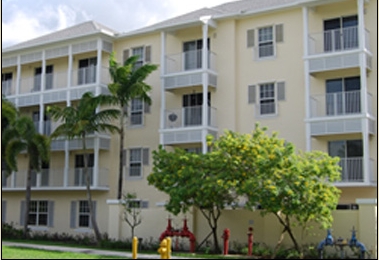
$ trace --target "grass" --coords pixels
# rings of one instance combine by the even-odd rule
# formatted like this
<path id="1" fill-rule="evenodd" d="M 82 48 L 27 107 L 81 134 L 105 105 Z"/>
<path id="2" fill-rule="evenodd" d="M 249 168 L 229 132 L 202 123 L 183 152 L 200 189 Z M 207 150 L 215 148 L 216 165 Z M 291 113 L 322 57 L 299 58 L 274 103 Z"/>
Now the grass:
<path id="1" fill-rule="evenodd" d="M 2 259 L 126 259 L 123 257 L 106 256 L 78 253 L 66 252 L 50 251 L 35 249 L 16 247 L 2 246 Z"/>
<path id="2" fill-rule="evenodd" d="M 64 252 L 34 249 L 20 247 L 2 246 L 2 259 L 125 259 L 125 257 L 109 256 L 94 255 L 90 254 L 78 253 Z M 131 250 L 112 249 L 100 248 L 95 246 L 91 246 L 77 245 L 72 244 L 49 241 L 17 240 L 2 240 L 4 241 L 26 243 L 24 244 L 54 245 L 68 247 L 79 248 L 98 249 L 106 251 L 128 252 L 131 253 Z M 172 258 L 179 257 L 185 257 L 205 259 L 243 259 L 247 256 L 231 256 L 233 255 L 224 256 L 220 254 L 209 254 L 177 252 L 172 252 Z M 146 251 L 140 251 L 136 254 L 153 254 L 159 256 L 159 252 L 153 251 L 148 252 Z"/>

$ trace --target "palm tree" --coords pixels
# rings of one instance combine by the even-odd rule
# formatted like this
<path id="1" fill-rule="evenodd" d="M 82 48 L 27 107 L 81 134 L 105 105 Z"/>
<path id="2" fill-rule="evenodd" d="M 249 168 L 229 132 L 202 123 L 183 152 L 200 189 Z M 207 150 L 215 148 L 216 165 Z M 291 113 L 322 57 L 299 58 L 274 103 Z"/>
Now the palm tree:
<path id="1" fill-rule="evenodd" d="M 2 143 L 1 144 L 1 156 L 2 170 L 7 170 L 7 175 L 10 175 L 9 168 L 5 159 L 5 149 L 7 145 L 8 141 L 8 139 L 3 139 L 5 130 L 6 129 L 12 125 L 16 119 L 18 115 L 18 111 L 14 104 L 7 100 L 5 96 L 3 94 L 2 96 L 2 100 L 1 119 Z"/>
<path id="2" fill-rule="evenodd" d="M 23 230 L 24 237 L 28 237 L 28 231 L 27 227 L 29 220 L 29 209 L 31 197 L 31 177 L 32 171 L 40 172 L 42 162 L 48 162 L 50 154 L 50 141 L 48 137 L 38 133 L 31 118 L 26 116 L 20 116 L 15 119 L 13 123 L 6 128 L 2 134 L 2 139 L 7 141 L 5 152 L 5 156 L 6 164 L 10 172 L 11 171 L 18 171 L 17 162 L 16 158 L 21 152 L 26 152 L 28 159 L 28 166 L 26 184 L 26 193 L 24 225 Z"/>
<path id="3" fill-rule="evenodd" d="M 119 116 L 120 112 L 118 109 L 107 109 L 99 111 L 98 108 L 102 105 L 107 105 L 111 104 L 111 100 L 109 96 L 100 95 L 95 97 L 91 92 L 85 92 L 76 107 L 72 106 L 64 107 L 64 108 L 56 106 L 49 106 L 47 110 L 53 120 L 57 121 L 62 119 L 63 123 L 57 127 L 51 135 L 51 138 L 55 138 L 59 136 L 66 136 L 69 140 L 75 138 L 81 138 L 84 155 L 84 174 L 86 181 L 86 187 L 88 203 L 92 225 L 96 236 L 97 243 L 101 242 L 101 235 L 98 228 L 93 208 L 90 184 L 90 177 L 88 173 L 88 166 L 89 156 L 86 145 L 86 135 L 90 133 L 99 132 L 113 132 L 118 131 L 118 127 L 108 123 L 110 120 L 115 119 Z"/>
<path id="4" fill-rule="evenodd" d="M 142 101 L 150 105 L 152 100 L 148 94 L 151 91 L 152 87 L 144 82 L 148 75 L 158 68 L 158 66 L 153 64 L 146 64 L 140 67 L 136 68 L 136 61 L 138 60 L 138 56 L 132 56 L 125 60 L 123 66 L 121 66 L 116 62 L 114 53 L 111 53 L 109 61 L 109 71 L 112 81 L 108 86 L 110 92 L 114 98 L 115 98 L 121 112 L 119 119 L 119 133 L 120 139 L 119 146 L 119 175 L 118 184 L 117 199 L 121 199 L 122 195 L 123 171 L 123 160 L 122 162 L 124 146 L 124 126 L 127 116 L 127 108 L 131 100 L 138 97 Z"/>

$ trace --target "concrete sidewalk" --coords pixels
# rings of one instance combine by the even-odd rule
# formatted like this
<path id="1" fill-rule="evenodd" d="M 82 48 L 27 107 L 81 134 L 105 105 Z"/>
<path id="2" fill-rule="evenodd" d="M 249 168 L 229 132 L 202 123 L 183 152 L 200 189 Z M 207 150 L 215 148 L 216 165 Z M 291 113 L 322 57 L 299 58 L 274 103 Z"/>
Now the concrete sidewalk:
<path id="1" fill-rule="evenodd" d="M 71 252 L 97 255 L 122 257 L 132 259 L 132 252 L 123 252 L 115 251 L 101 250 L 89 248 L 77 248 L 60 246 L 46 245 L 41 245 L 25 243 L 13 242 L 2 241 L 2 245 L 14 247 L 18 247 L 38 249 L 42 250 L 55 251 Z M 156 255 L 150 254 L 141 254 L 137 253 L 137 259 L 161 259 L 158 251 Z M 170 258 L 175 259 L 190 259 L 192 258 L 180 257 L 174 255 Z"/>

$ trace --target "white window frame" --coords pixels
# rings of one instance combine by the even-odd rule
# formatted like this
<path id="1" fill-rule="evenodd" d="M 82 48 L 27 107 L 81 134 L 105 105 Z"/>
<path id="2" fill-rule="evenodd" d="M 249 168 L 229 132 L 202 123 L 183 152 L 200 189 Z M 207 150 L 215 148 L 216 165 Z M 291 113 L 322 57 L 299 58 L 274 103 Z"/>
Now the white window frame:
<path id="1" fill-rule="evenodd" d="M 275 32 L 275 26 L 273 25 L 269 25 L 271 26 L 266 26 L 258 28 L 257 29 L 257 51 L 256 49 L 257 58 L 261 60 L 261 59 L 265 59 L 272 58 L 276 57 L 276 51 Z M 265 45 L 268 43 L 272 42 L 272 55 L 261 56 L 260 53 L 262 43 L 264 47 L 271 45 Z M 262 39 L 261 41 L 261 38 L 268 38 L 268 36 L 264 34 L 262 36 L 260 32 L 263 30 L 267 30 L 265 29 L 271 29 L 271 39 Z"/>
<path id="2" fill-rule="evenodd" d="M 143 149 L 141 148 L 131 148 L 130 147 L 129 152 L 128 169 L 127 174 L 129 178 L 140 178 L 142 177 L 143 159 Z M 139 159 L 138 156 L 134 156 L 137 155 L 132 153 L 134 152 L 136 153 L 138 152 L 139 154 Z M 139 173 L 137 174 L 131 172 L 134 171 L 139 171 Z M 136 169 L 135 167 L 139 167 L 139 170 L 138 168 Z"/>
<path id="3" fill-rule="evenodd" d="M 32 200 L 31 202 L 30 200 L 29 214 L 28 212 L 29 217 L 29 221 L 28 226 L 39 227 L 48 227 L 49 223 L 49 201 L 47 200 Z M 41 215 L 46 215 L 46 224 L 39 224 Z M 36 218 L 35 223 L 30 223 L 31 219 L 31 214 L 36 214 Z M 43 205 L 40 204 L 45 203 L 45 207 L 46 211 L 42 211 L 41 208 L 43 208 Z M 35 208 L 35 211 L 32 210 Z"/>
<path id="4" fill-rule="evenodd" d="M 135 98 L 131 100 L 130 104 L 129 123 L 130 126 L 143 126 L 144 124 L 144 102 L 139 98 Z M 140 120 L 141 123 L 134 123 L 133 121 L 134 119 L 132 118 L 139 116 L 141 117 Z"/>
<path id="5" fill-rule="evenodd" d="M 78 220 L 77 227 L 80 228 L 90 228 L 90 222 L 91 220 L 88 201 L 86 200 L 82 200 L 78 201 Z M 87 217 L 88 219 L 88 225 L 81 225 L 81 217 Z M 87 210 L 88 208 L 88 212 Z"/>
<path id="6" fill-rule="evenodd" d="M 136 47 L 132 48 L 132 56 L 138 55 L 138 59 L 135 64 L 135 69 L 142 67 L 145 63 L 145 47 L 143 46 L 138 46 L 140 47 Z"/>
<path id="7" fill-rule="evenodd" d="M 276 82 L 270 82 L 266 83 L 262 83 L 258 84 L 258 98 L 259 96 L 258 104 L 259 110 L 258 108 L 259 114 L 259 116 L 263 117 L 277 115 L 277 97 Z M 269 101 L 272 100 L 274 105 L 274 112 L 272 113 L 266 113 L 262 114 L 262 101 Z M 271 90 L 267 90 L 267 87 L 272 87 L 272 89 L 273 95 L 267 95 L 268 92 L 271 92 Z M 266 94 L 266 97 L 265 95 L 262 99 L 262 94 Z M 262 89 L 266 87 L 266 91 L 265 89 Z"/>

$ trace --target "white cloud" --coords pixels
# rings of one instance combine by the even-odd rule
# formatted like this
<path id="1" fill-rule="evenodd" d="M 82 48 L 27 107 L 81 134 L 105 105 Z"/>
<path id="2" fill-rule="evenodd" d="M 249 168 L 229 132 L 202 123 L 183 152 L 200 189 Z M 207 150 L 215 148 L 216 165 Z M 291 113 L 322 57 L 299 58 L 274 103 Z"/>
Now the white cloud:
<path id="1" fill-rule="evenodd" d="M 23 12 L 21 11 L 14 14 L 11 19 L 7 22 L 2 22 L 2 36 L 4 45 L 8 45 L 19 42 L 34 38 L 38 36 L 49 32 L 49 30 L 40 25 L 40 21 L 35 17 L 31 17 Z"/>
<path id="2" fill-rule="evenodd" d="M 233 0 L 193 0 L 189 1 L 167 0 L 92 0 L 91 4 L 88 4 L 88 0 L 35 0 L 34 4 L 29 0 L 13 0 L 11 1 L 2 1 L 3 6 L 2 15 L 2 48 L 25 41 L 89 20 L 94 20 L 120 32 L 125 32 L 140 28 L 186 13 L 205 7 L 212 7 Z"/>

